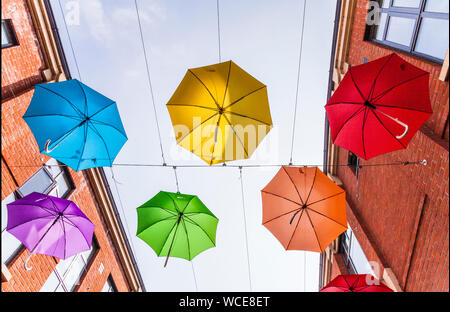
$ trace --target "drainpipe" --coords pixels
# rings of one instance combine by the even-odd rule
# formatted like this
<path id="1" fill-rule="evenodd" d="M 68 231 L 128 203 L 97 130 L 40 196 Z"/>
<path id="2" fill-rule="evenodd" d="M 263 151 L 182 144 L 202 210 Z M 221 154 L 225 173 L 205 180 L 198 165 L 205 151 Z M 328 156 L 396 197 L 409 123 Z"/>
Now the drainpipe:
<path id="1" fill-rule="evenodd" d="M 336 44 L 338 33 L 340 16 L 341 10 L 342 0 L 337 0 L 336 5 L 336 9 L 334 23 L 331 52 L 330 61 L 329 74 L 327 94 L 327 103 L 330 98 L 332 93 L 333 87 L 333 80 L 334 64 L 336 48 Z M 328 160 L 328 152 L 329 130 L 329 123 L 325 112 L 324 135 L 324 139 L 323 162 L 323 171 L 326 175 L 328 172 L 327 162 Z M 319 273 L 319 290 L 322 286 L 322 276 L 324 257 L 322 252 L 320 256 Z"/>

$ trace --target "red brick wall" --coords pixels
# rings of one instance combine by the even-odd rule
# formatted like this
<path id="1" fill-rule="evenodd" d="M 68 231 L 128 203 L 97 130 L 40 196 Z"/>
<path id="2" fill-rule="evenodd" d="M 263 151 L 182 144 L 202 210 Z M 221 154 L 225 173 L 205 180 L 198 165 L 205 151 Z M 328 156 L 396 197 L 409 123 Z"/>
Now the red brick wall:
<path id="1" fill-rule="evenodd" d="M 383 262 L 384 267 L 391 267 L 398 279 L 401 287 L 409 291 L 449 291 L 449 277 L 448 273 L 449 263 L 449 192 L 448 188 L 449 166 L 448 140 L 442 140 L 445 124 L 448 120 L 449 90 L 448 82 L 438 81 L 441 66 L 407 54 L 396 52 L 409 62 L 431 73 L 430 78 L 430 92 L 433 111 L 433 115 L 411 141 L 407 149 L 382 155 L 367 161 L 361 160 L 361 164 L 388 163 L 399 161 L 417 161 L 425 159 L 429 162 L 427 166 L 420 165 L 364 167 L 360 170 L 358 180 L 351 169 L 346 167 L 338 167 L 338 175 L 343 182 L 347 195 L 347 199 L 358 218 L 359 222 L 366 232 L 365 236 L 369 237 Z M 353 24 L 349 55 L 349 62 L 353 65 L 361 64 L 364 56 L 372 60 L 394 52 L 385 47 L 363 40 L 364 36 L 368 0 L 357 0 Z M 364 251 L 370 253 L 368 240 L 355 233 Z M 339 163 L 347 162 L 348 151 L 340 149 Z M 424 206 L 420 225 L 420 209 Z M 426 194 L 428 198 L 423 205 L 423 199 Z M 413 247 L 417 235 L 415 249 Z M 408 273 L 409 262 L 411 266 Z"/>
<path id="2" fill-rule="evenodd" d="M 331 276 L 330 281 L 331 281 L 335 278 L 340 275 L 345 275 L 349 274 L 347 269 L 343 257 L 342 259 L 342 254 L 334 254 L 333 257 L 333 261 L 332 265 Z"/>
<path id="3" fill-rule="evenodd" d="M 33 84 L 41 81 L 39 71 L 43 66 L 39 48 L 25 1 L 10 0 L 2 2 L 2 18 L 11 18 L 16 29 L 20 45 L 2 50 L 2 95 L 7 91 L 17 95 L 2 101 L 1 115 L 2 119 L 1 127 L 2 141 L 1 151 L 2 157 L 2 182 L 1 195 L 3 199 L 10 194 L 33 174 L 48 157 L 39 153 L 38 147 L 32 133 L 22 118 L 28 106 L 33 95 Z M 104 223 L 94 198 L 93 192 L 84 174 L 69 170 L 76 188 L 68 199 L 74 201 L 96 226 L 95 232 L 100 248 L 83 277 L 77 291 L 100 291 L 105 283 L 110 273 L 119 291 L 128 291 L 129 287 Z M 58 260 L 52 257 L 40 255 L 33 255 L 29 263 L 34 267 L 31 271 L 25 271 L 24 262 L 30 252 L 23 248 L 8 266 L 12 279 L 1 284 L 2 291 L 39 291 L 56 265 Z M 102 262 L 104 269 L 101 275 L 98 269 Z M 23 165 L 31 167 L 17 167 Z"/>

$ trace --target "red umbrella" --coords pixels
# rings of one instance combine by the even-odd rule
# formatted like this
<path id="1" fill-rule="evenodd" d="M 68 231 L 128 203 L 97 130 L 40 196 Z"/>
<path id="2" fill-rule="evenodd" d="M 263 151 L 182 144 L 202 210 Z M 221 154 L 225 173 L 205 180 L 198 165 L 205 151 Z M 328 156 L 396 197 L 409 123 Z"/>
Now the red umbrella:
<path id="1" fill-rule="evenodd" d="M 333 143 L 353 152 L 353 153 L 366 160 L 384 153 L 406 148 L 415 133 L 432 114 L 429 93 L 429 73 L 412 65 L 394 53 L 370 62 L 350 68 L 337 89 L 325 107 L 330 125 Z"/>
<path id="2" fill-rule="evenodd" d="M 339 275 L 319 291 L 322 292 L 393 292 L 393 290 L 388 287 L 375 278 L 371 275 L 367 274 L 362 274 L 358 275 Z"/>

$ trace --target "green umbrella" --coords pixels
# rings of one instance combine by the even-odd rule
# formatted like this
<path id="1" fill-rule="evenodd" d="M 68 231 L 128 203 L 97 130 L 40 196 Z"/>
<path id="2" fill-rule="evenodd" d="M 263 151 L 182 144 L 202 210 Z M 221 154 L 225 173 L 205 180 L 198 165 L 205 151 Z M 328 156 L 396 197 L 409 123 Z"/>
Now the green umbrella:
<path id="1" fill-rule="evenodd" d="M 215 238 L 218 219 L 201 201 L 197 196 L 178 193 L 173 193 L 160 191 L 157 195 L 144 204 L 137 208 L 138 221 L 137 236 L 147 243 L 154 250 L 158 256 L 166 256 L 165 267 L 170 256 L 191 260 L 197 255 L 205 250 L 215 246 Z"/>

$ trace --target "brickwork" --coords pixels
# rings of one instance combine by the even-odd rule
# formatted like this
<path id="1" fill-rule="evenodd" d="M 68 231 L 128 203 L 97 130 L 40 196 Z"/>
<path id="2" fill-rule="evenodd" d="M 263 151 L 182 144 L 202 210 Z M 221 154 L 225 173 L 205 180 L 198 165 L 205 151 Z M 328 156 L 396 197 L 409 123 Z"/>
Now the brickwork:
<path id="1" fill-rule="evenodd" d="M 1 127 L 2 181 L 1 196 L 2 200 L 28 179 L 49 158 L 39 152 L 37 144 L 32 133 L 22 118 L 29 104 L 34 92 L 33 85 L 42 81 L 40 71 L 43 67 L 39 44 L 36 37 L 27 7 L 26 1 L 12 0 L 2 1 L 2 18 L 11 18 L 16 31 L 20 45 L 2 50 L 2 92 Z M 76 203 L 95 225 L 95 235 L 98 241 L 100 248 L 93 258 L 75 291 L 101 291 L 110 273 L 119 291 L 129 291 L 129 286 L 104 223 L 89 183 L 83 172 L 76 172 L 70 169 L 70 173 L 75 185 L 75 189 L 71 194 L 68 199 Z M 29 263 L 34 267 L 31 271 L 25 271 L 24 262 L 29 254 L 27 249 L 23 248 L 7 267 L 13 278 L 1 284 L 2 291 L 39 291 L 57 264 L 58 260 L 52 257 L 40 255 L 33 255 Z M 99 272 L 100 265 L 104 267 L 103 271 Z"/>
<path id="2" fill-rule="evenodd" d="M 411 141 L 407 149 L 385 154 L 366 161 L 360 160 L 360 164 L 391 163 L 398 161 L 414 161 L 427 160 L 428 166 L 419 165 L 364 167 L 359 170 L 358 179 L 349 167 L 338 167 L 338 174 L 347 193 L 347 200 L 352 207 L 358 221 L 365 230 L 364 235 L 355 233 L 366 254 L 371 255 L 369 239 L 379 254 L 382 266 L 392 268 L 402 288 L 408 291 L 449 291 L 449 285 L 449 206 L 449 172 L 448 129 L 445 125 L 448 120 L 449 96 L 449 84 L 438 79 L 442 65 L 429 62 L 423 59 L 406 54 L 397 52 L 405 60 L 431 73 L 430 78 L 430 94 L 433 111 L 433 115 Z M 356 4 L 348 60 L 354 66 L 362 63 L 363 57 L 367 57 L 369 61 L 393 53 L 390 49 L 364 40 L 365 23 L 367 11 L 367 0 L 357 0 Z M 346 163 L 349 153 L 341 148 L 339 154 L 339 163 Z"/>

